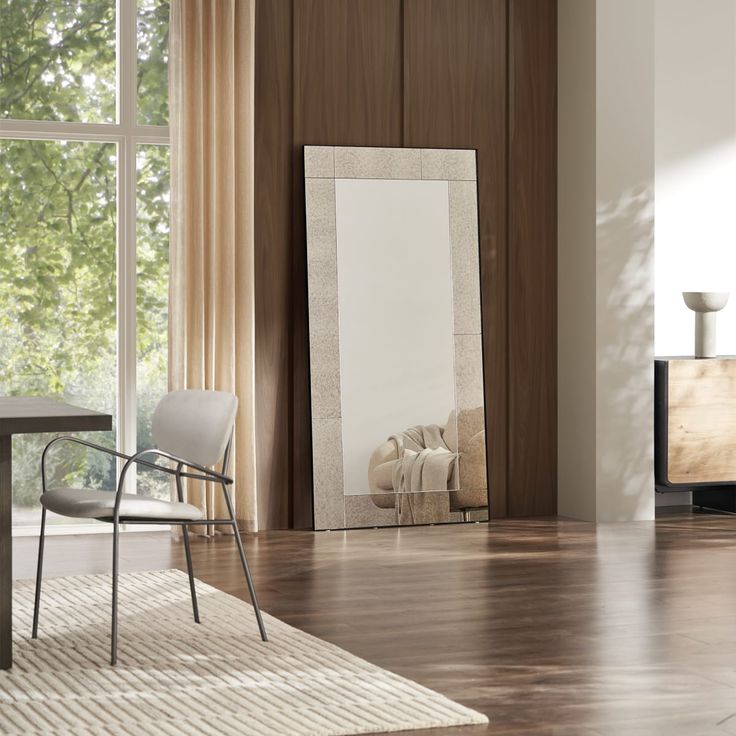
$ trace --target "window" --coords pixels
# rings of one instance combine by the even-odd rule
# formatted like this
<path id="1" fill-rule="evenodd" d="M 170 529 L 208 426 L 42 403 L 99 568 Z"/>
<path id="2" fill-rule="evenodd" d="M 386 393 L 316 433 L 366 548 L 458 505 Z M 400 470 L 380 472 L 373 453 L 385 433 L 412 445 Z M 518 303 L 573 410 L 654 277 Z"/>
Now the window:
<path id="1" fill-rule="evenodd" d="M 114 414 L 113 432 L 88 434 L 88 439 L 130 453 L 151 443 L 149 432 L 152 409 L 167 389 L 168 208 L 168 4 L 167 0 L 17 0 L 0 0 L 0 329 L 0 395 L 44 395 Z M 39 524 L 40 453 L 49 436 L 23 435 L 14 437 L 13 499 L 15 527 L 35 527 Z M 107 457 L 67 447 L 54 454 L 50 473 L 56 483 L 114 488 L 115 466 Z M 140 471 L 134 481 L 138 493 L 168 496 L 168 485 L 151 473 Z"/>

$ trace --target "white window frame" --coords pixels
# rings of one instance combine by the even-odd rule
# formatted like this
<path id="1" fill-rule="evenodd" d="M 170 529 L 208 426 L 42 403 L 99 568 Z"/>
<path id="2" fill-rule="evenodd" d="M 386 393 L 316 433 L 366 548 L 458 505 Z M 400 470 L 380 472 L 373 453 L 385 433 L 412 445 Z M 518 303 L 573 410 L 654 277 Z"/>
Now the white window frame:
<path id="1" fill-rule="evenodd" d="M 169 126 L 138 125 L 137 96 L 137 0 L 116 0 L 116 123 L 89 123 L 34 120 L 0 119 L 0 139 L 31 140 L 53 140 L 115 143 L 117 150 L 116 174 L 117 178 L 116 206 L 117 211 L 116 253 L 117 271 L 116 327 L 117 331 L 117 431 L 116 444 L 118 451 L 129 455 L 136 451 L 136 421 L 137 413 L 136 390 L 136 187 L 137 180 L 136 153 L 138 144 L 169 145 Z M 84 524 L 49 524 L 46 534 L 72 534 L 109 531 L 108 525 Z M 39 534 L 39 526 L 13 527 L 13 535 L 32 536 Z M 135 492 L 135 477 L 132 473 L 126 480 L 126 492 Z M 150 531 L 168 526 L 139 525 L 136 529 Z M 118 473 L 123 464 L 118 461 Z"/>

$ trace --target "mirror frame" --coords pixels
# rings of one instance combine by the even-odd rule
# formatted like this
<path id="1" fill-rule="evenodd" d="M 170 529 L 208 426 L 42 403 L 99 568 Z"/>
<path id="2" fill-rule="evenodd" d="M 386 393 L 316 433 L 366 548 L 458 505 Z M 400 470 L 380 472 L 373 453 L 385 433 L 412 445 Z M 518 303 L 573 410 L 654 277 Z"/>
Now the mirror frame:
<path id="1" fill-rule="evenodd" d="M 453 318 L 454 322 L 456 411 L 484 406 L 484 426 L 486 433 L 480 266 L 476 151 L 472 149 L 439 149 L 314 146 L 304 146 L 305 198 L 306 219 L 312 446 L 313 526 L 315 530 L 354 528 L 398 525 L 396 513 L 392 509 L 378 507 L 369 494 L 344 494 L 338 296 L 335 179 L 439 180 L 448 182 L 450 244 L 452 259 Z M 483 522 L 490 517 L 487 505 L 483 511 L 466 520 Z M 489 483 L 487 441 L 485 459 L 487 492 Z M 447 523 L 456 523 L 463 520 L 451 518 Z"/>

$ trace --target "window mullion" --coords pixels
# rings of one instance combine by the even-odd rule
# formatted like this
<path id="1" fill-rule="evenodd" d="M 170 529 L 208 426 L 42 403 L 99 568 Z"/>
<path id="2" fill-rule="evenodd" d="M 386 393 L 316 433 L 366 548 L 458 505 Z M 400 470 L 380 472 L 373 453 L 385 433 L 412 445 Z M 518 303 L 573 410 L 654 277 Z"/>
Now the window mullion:
<path id="1" fill-rule="evenodd" d="M 32 139 L 82 141 L 115 141 L 121 134 L 120 125 L 107 123 L 103 124 L 76 123 L 49 121 L 13 120 L 6 119 L 0 121 L 0 138 L 9 139 Z"/>
<path id="2" fill-rule="evenodd" d="M 136 152 L 133 138 L 136 116 L 136 0 L 118 0 L 117 70 L 118 90 L 118 122 L 122 135 L 119 151 L 118 172 L 118 302 L 118 443 L 120 450 L 128 454 L 136 451 L 136 247 L 135 228 L 136 206 Z M 126 492 L 135 492 L 135 474 L 130 472 Z"/>
<path id="3" fill-rule="evenodd" d="M 136 190 L 136 175 L 135 146 L 129 138 L 124 137 L 119 145 L 118 170 L 118 277 L 117 281 L 118 303 L 118 446 L 123 453 L 130 454 L 136 451 L 136 328 L 135 322 L 136 300 L 135 206 Z M 133 492 L 134 474 L 131 473 L 128 491 Z"/>

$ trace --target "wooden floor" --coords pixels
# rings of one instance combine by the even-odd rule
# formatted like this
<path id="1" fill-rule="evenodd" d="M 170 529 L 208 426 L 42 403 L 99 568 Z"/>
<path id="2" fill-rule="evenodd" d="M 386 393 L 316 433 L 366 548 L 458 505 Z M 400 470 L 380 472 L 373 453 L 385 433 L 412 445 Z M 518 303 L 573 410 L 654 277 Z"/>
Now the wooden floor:
<path id="1" fill-rule="evenodd" d="M 551 520 L 499 521 L 489 524 L 332 532 L 271 532 L 249 537 L 246 543 L 263 608 L 283 620 L 490 715 L 491 726 L 427 731 L 422 734 L 570 736 L 691 736 L 736 734 L 736 518 L 679 513 L 648 523 L 601 525 Z M 85 537 L 51 537 L 46 545 L 49 576 L 108 571 L 109 537 L 97 535 Z M 122 571 L 175 567 L 185 569 L 181 545 L 162 533 L 127 534 L 122 541 Z M 244 591 L 233 540 L 197 541 L 193 557 L 198 578 L 241 597 Z M 14 545 L 16 578 L 33 577 L 36 540 L 19 538 Z"/>

